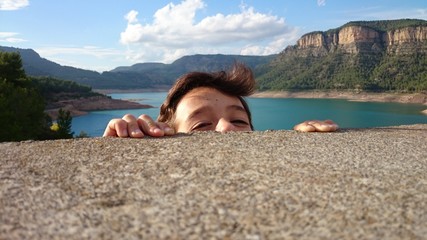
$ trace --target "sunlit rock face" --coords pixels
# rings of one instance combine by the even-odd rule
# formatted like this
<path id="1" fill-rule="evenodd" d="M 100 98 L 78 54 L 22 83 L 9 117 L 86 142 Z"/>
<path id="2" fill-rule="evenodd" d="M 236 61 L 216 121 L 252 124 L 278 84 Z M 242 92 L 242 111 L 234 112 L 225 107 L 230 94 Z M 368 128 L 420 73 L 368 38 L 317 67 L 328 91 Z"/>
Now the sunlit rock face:
<path id="1" fill-rule="evenodd" d="M 427 52 L 427 27 L 423 26 L 415 27 L 407 27 L 385 32 L 378 31 L 371 28 L 360 26 L 348 26 L 342 28 L 338 31 L 324 32 L 315 32 L 304 35 L 297 41 L 297 45 L 293 48 L 298 51 L 303 56 L 311 55 L 316 56 L 320 56 L 339 50 L 348 53 L 357 54 L 363 52 L 376 52 L 387 51 L 388 53 L 405 54 L 416 52 Z"/>

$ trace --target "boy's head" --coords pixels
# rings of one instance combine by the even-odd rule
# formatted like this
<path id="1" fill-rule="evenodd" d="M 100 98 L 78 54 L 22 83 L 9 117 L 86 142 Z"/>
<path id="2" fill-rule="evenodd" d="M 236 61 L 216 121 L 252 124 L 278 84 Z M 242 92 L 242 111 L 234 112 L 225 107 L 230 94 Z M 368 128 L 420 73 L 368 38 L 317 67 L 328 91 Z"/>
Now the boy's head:
<path id="1" fill-rule="evenodd" d="M 247 67 L 242 64 L 236 64 L 228 71 L 222 71 L 213 73 L 193 72 L 186 74 L 179 78 L 169 92 L 160 109 L 158 121 L 167 123 L 174 127 L 177 131 L 216 130 L 225 126 L 224 124 L 232 124 L 228 127 L 235 127 L 235 130 L 253 130 L 251 119 L 251 114 L 248 106 L 243 97 L 251 95 L 255 90 L 255 82 L 252 71 Z M 247 122 L 248 126 L 246 128 L 244 122 Z"/>

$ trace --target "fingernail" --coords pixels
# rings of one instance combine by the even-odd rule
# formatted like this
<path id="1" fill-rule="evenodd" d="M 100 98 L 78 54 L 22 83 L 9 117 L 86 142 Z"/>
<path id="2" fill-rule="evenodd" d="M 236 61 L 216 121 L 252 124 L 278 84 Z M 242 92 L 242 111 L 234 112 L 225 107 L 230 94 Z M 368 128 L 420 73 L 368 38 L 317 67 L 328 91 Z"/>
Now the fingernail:
<path id="1" fill-rule="evenodd" d="M 139 129 L 132 131 L 133 136 L 134 135 L 140 134 L 143 132 Z"/>
<path id="2" fill-rule="evenodd" d="M 120 136 L 127 136 L 128 134 L 127 130 L 121 130 L 120 132 Z"/>
<path id="3" fill-rule="evenodd" d="M 158 133 L 161 132 L 161 129 L 157 128 L 153 128 L 150 130 L 154 133 Z"/>

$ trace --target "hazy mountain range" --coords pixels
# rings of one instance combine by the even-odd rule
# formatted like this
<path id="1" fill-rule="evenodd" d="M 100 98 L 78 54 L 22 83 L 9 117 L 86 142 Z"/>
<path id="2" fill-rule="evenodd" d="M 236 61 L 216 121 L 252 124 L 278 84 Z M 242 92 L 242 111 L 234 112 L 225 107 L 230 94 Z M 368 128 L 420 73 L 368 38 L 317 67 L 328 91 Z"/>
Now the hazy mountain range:
<path id="1" fill-rule="evenodd" d="M 70 80 L 82 84 L 91 86 L 96 89 L 117 89 L 152 88 L 163 86 L 170 86 L 181 75 L 190 71 L 217 71 L 226 69 L 232 65 L 235 61 L 242 62 L 254 69 L 259 65 L 263 65 L 274 59 L 275 55 L 267 56 L 254 56 L 224 55 L 220 54 L 214 55 L 199 55 L 185 56 L 177 60 L 170 64 L 156 63 L 140 63 L 129 66 L 124 66 L 118 67 L 110 71 L 106 71 L 101 73 L 95 71 L 87 70 L 66 66 L 62 66 L 56 63 L 41 57 L 38 53 L 31 49 L 23 49 L 0 46 L 0 51 L 13 52 L 19 52 L 23 61 L 23 65 L 27 75 L 36 76 L 48 76 L 66 80 Z"/>

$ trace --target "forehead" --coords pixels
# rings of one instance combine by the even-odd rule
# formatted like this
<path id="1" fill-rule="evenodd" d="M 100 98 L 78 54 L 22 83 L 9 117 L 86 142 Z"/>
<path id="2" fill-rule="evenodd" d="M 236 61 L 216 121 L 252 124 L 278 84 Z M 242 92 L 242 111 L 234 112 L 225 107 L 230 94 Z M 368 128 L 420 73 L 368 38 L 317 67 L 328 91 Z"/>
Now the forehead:
<path id="1" fill-rule="evenodd" d="M 235 96 L 231 96 L 223 93 L 213 88 L 204 87 L 200 87 L 192 90 L 185 95 L 178 104 L 177 109 L 184 105 L 188 107 L 192 107 L 192 106 L 196 107 L 205 104 L 209 103 L 214 104 L 226 103 L 236 105 L 243 106 L 239 98 Z"/>

